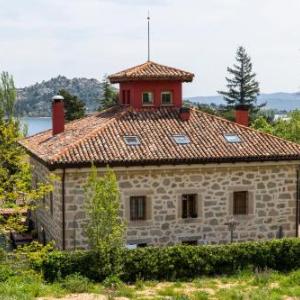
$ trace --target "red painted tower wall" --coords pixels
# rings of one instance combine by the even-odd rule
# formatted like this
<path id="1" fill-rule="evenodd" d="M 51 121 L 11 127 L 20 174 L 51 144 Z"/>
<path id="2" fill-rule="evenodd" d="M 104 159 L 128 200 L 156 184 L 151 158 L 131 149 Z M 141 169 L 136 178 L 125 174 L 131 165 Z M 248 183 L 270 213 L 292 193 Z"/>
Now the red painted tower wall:
<path id="1" fill-rule="evenodd" d="M 180 108 L 182 105 L 182 81 L 173 81 L 161 80 L 159 81 L 139 81 L 121 82 L 120 84 L 119 103 L 122 105 L 129 105 L 136 109 L 140 109 L 143 107 L 142 102 L 142 96 L 143 92 L 153 92 L 154 101 L 152 107 L 156 108 L 161 106 L 161 93 L 167 91 L 172 92 L 172 106 Z M 149 107 L 149 105 L 146 106 Z"/>

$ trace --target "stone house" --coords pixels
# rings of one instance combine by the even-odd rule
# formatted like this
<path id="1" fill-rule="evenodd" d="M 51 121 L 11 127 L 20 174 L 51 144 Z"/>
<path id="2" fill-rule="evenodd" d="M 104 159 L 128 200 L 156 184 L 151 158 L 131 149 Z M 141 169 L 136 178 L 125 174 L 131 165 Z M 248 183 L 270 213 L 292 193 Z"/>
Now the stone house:
<path id="1" fill-rule="evenodd" d="M 135 246 L 156 245 L 167 245 L 177 243 L 202 244 L 209 243 L 225 243 L 230 241 L 229 220 L 237 222 L 233 238 L 238 241 L 268 239 L 284 236 L 298 236 L 299 210 L 298 188 L 300 146 L 274 136 L 256 131 L 248 127 L 248 113 L 244 106 L 236 109 L 236 123 L 196 110 L 182 107 L 182 83 L 192 81 L 194 74 L 148 61 L 143 64 L 110 76 L 111 83 L 120 83 L 119 105 L 64 125 L 63 98 L 59 96 L 53 97 L 53 128 L 25 139 L 19 142 L 28 152 L 34 171 L 35 181 L 46 181 L 50 172 L 58 176 L 52 193 L 43 200 L 44 206 L 38 209 L 33 217 L 40 239 L 45 241 L 54 240 L 58 248 L 65 249 L 83 248 L 87 246 L 83 225 L 85 220 L 83 187 L 90 171 L 91 162 L 97 167 L 101 176 L 108 164 L 117 175 L 121 198 L 121 213 L 128 225 L 126 236 L 127 244 Z"/>

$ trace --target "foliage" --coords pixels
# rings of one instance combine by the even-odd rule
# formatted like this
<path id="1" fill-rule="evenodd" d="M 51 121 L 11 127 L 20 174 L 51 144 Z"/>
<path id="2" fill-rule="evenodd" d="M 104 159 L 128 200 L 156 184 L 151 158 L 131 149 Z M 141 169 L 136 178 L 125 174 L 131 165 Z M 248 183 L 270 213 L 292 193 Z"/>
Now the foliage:
<path id="1" fill-rule="evenodd" d="M 154 247 L 139 248 L 134 250 L 123 249 L 124 268 L 124 272 L 121 276 L 121 280 L 128 282 L 133 282 L 139 279 L 151 280 L 190 279 L 208 275 L 223 274 L 233 274 L 245 269 L 260 270 L 267 268 L 280 271 L 288 271 L 300 268 L 300 240 L 296 238 L 294 239 L 285 239 L 260 242 L 250 242 L 222 245 L 190 246 L 182 245 L 158 248 Z M 43 272 L 46 279 L 52 281 L 60 277 L 64 277 L 70 274 L 77 273 L 97 281 L 102 281 L 107 275 L 100 266 L 107 262 L 94 252 L 90 251 L 63 252 L 55 251 L 50 253 L 45 259 L 42 265 Z"/>
<path id="2" fill-rule="evenodd" d="M 258 118 L 253 122 L 252 127 L 263 132 L 265 132 L 285 139 L 298 143 L 300 143 L 300 110 L 295 110 L 288 114 L 288 118 L 286 119 L 280 119 L 272 123 L 268 122 L 267 119 L 261 116 Z"/>
<path id="3" fill-rule="evenodd" d="M 16 95 L 16 89 L 14 83 L 13 77 L 7 72 L 2 72 L 0 75 L 0 117 L 4 117 L 8 119 L 8 120 L 12 120 L 14 116 L 15 109 Z"/>
<path id="4" fill-rule="evenodd" d="M 228 67 L 227 70 L 230 75 L 232 75 L 232 78 L 226 77 L 227 85 L 227 91 L 218 91 L 219 94 L 223 95 L 229 109 L 231 109 L 238 105 L 243 105 L 249 107 L 251 111 L 256 111 L 264 105 L 257 105 L 257 97 L 259 94 L 259 83 L 255 80 L 256 74 L 252 72 L 252 66 L 251 59 L 246 52 L 245 47 L 238 47 L 236 54 L 236 59 L 237 63 L 232 66 L 234 67 Z"/>
<path id="5" fill-rule="evenodd" d="M 22 210 L 34 207 L 32 201 L 39 199 L 44 195 L 52 190 L 52 184 L 38 183 L 36 188 L 32 189 L 31 185 L 32 181 L 32 177 L 31 168 L 27 158 L 25 152 L 17 142 L 22 138 L 19 121 L 13 117 L 15 101 L 15 90 L 13 80 L 11 76 L 6 73 L 1 77 L 2 85 L 0 80 L 0 107 L 4 112 L 0 118 L 0 198 L 1 208 L 5 208 L 9 207 L 15 209 L 15 214 L 8 219 L 0 218 L 0 230 L 15 230 L 20 231 L 24 230 L 22 219 Z M 3 80 L 10 82 L 4 84 Z"/>
<path id="6" fill-rule="evenodd" d="M 75 273 L 65 277 L 61 284 L 63 288 L 64 288 L 70 292 L 73 293 L 81 293 L 89 291 L 90 283 L 89 279 L 77 273 Z"/>
<path id="7" fill-rule="evenodd" d="M 67 91 L 63 89 L 59 91 L 59 95 L 64 96 L 65 119 L 68 121 L 76 120 L 77 119 L 84 117 L 85 113 L 85 105 L 77 96 L 73 95 L 72 95 Z"/>
<path id="8" fill-rule="evenodd" d="M 124 231 L 125 227 L 120 216 L 120 196 L 116 176 L 112 170 L 108 168 L 104 176 L 97 176 L 97 168 L 93 167 L 85 187 L 87 220 L 86 229 L 89 242 L 91 248 L 99 253 L 106 262 L 104 265 L 104 271 L 108 274 L 117 274 L 121 271 L 122 263 L 121 250 L 124 244 Z"/>
<path id="9" fill-rule="evenodd" d="M 101 82 L 96 79 L 78 78 L 69 79 L 63 76 L 58 76 L 49 80 L 38 83 L 24 88 L 18 89 L 18 100 L 16 104 L 16 109 L 19 114 L 30 116 L 51 116 L 51 98 L 58 93 L 59 90 L 64 89 L 68 91 L 71 94 L 76 96 L 84 102 L 88 111 L 96 111 L 100 103 L 94 99 L 102 98 L 102 87 Z"/>
<path id="10" fill-rule="evenodd" d="M 102 83 L 102 96 L 100 99 L 100 105 L 98 109 L 100 111 L 104 109 L 106 109 L 117 104 L 118 102 L 118 95 L 116 91 L 112 86 L 109 81 L 107 76 L 106 74 L 103 78 Z"/>

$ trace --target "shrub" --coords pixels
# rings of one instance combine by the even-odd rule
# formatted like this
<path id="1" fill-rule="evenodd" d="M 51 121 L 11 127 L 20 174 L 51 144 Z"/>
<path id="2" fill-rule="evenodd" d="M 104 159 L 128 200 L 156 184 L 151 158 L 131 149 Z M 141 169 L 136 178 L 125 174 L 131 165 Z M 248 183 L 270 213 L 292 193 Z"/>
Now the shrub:
<path id="1" fill-rule="evenodd" d="M 89 279 L 77 273 L 75 273 L 65 277 L 61 284 L 63 288 L 64 288 L 70 292 L 73 293 L 79 293 L 88 292 L 90 286 L 90 282 Z"/>
<path id="2" fill-rule="evenodd" d="M 138 279 L 147 280 L 169 280 L 193 278 L 201 276 L 219 274 L 233 274 L 245 269 L 260 270 L 269 269 L 281 271 L 289 271 L 295 269 L 300 268 L 300 240 L 296 238 L 286 239 L 258 242 L 248 242 L 223 245 L 191 246 L 181 245 L 166 247 L 152 247 L 140 248 L 133 250 L 124 249 L 123 257 L 124 261 L 124 272 L 121 276 L 121 280 L 128 282 L 133 282 Z M 44 258 L 42 265 L 42 270 L 46 279 L 52 281 L 60 277 L 63 278 L 69 274 L 78 273 L 93 280 L 102 281 L 110 274 L 103 273 L 103 261 L 97 252 L 87 251 L 65 252 L 54 251 Z"/>

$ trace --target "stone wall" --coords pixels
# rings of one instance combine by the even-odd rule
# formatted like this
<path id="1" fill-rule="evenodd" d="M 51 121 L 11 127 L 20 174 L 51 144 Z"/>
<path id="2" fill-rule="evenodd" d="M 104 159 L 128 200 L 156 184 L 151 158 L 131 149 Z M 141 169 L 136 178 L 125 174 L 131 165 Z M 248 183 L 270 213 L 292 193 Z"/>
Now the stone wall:
<path id="1" fill-rule="evenodd" d="M 54 183 L 53 198 L 53 214 L 51 213 L 50 204 L 50 194 L 46 195 L 44 198 L 37 201 L 37 208 L 32 214 L 32 218 L 35 224 L 35 227 L 38 233 L 39 242 L 43 242 L 43 235 L 45 236 L 46 242 L 51 241 L 55 241 L 57 247 L 62 249 L 62 202 L 61 197 L 62 193 L 61 178 L 61 174 L 55 174 L 56 179 Z M 49 177 L 51 173 L 48 169 L 36 160 L 34 158 L 30 158 L 30 162 L 33 169 L 33 186 L 36 186 L 39 182 L 44 183 L 49 182 Z M 44 229 L 44 235 L 42 232 Z"/>
<path id="2" fill-rule="evenodd" d="M 227 243 L 230 239 L 228 228 L 225 224 L 232 216 L 232 196 L 234 191 L 242 191 L 247 190 L 249 194 L 249 214 L 245 216 L 234 217 L 239 223 L 235 232 L 235 240 L 243 241 L 248 240 L 270 239 L 278 237 L 280 225 L 282 226 L 284 236 L 295 236 L 296 184 L 296 164 L 250 164 L 243 165 L 235 164 L 224 166 L 220 165 L 216 166 L 175 167 L 137 168 L 117 169 L 117 173 L 121 195 L 122 215 L 127 221 L 127 243 L 144 243 L 158 245 L 167 245 L 196 240 L 200 243 Z M 68 169 L 66 175 L 66 247 L 71 249 L 86 247 L 87 243 L 84 234 L 83 225 L 85 221 L 83 186 L 88 175 L 88 170 Z M 147 221 L 129 222 L 129 197 L 135 195 L 146 195 L 147 206 L 149 210 Z M 198 217 L 194 219 L 182 219 L 180 213 L 181 197 L 185 193 L 197 193 L 198 209 Z"/>

